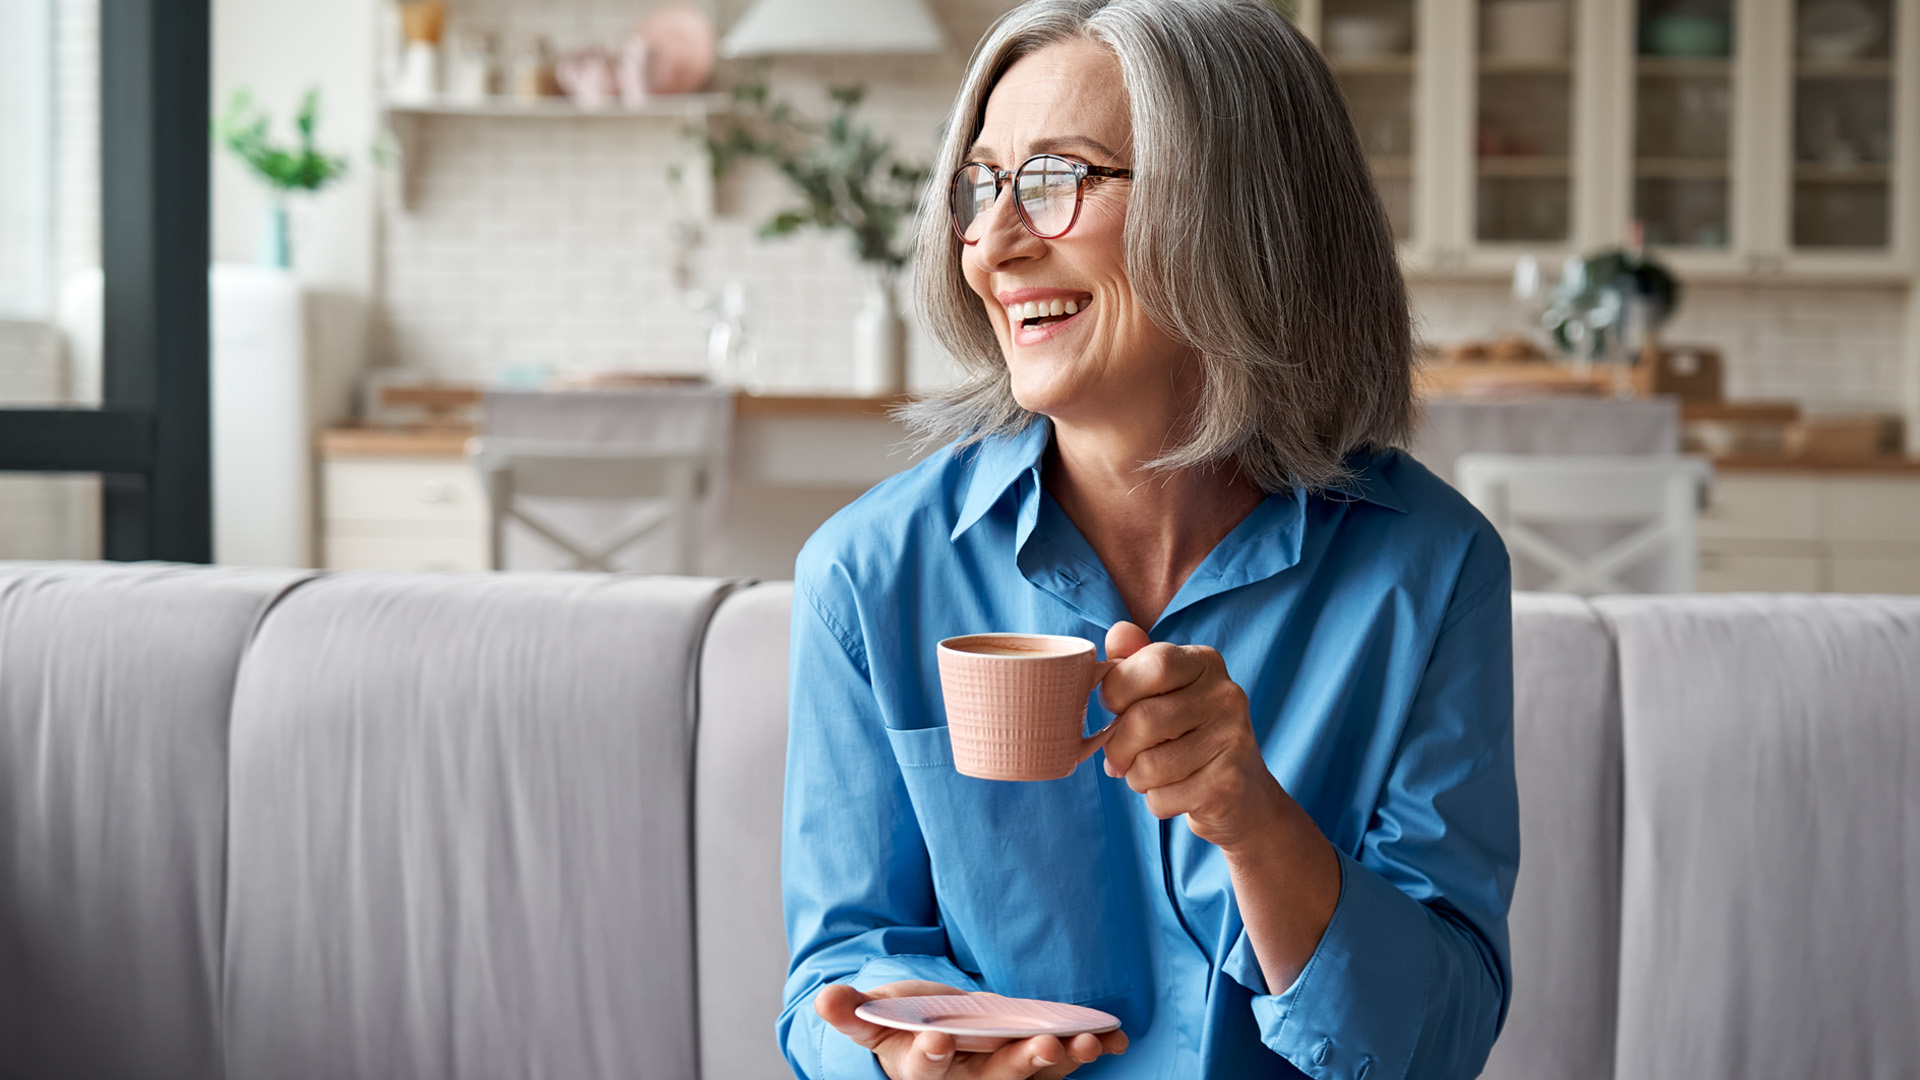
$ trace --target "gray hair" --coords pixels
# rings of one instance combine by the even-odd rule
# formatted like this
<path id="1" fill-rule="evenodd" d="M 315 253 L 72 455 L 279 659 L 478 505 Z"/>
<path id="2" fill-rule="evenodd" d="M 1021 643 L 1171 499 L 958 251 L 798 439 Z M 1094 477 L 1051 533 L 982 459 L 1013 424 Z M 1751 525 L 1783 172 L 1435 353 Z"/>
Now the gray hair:
<path id="1" fill-rule="evenodd" d="M 1156 325 L 1199 352 L 1204 382 L 1191 422 L 1147 468 L 1162 470 L 1232 465 L 1265 490 L 1327 490 L 1352 479 L 1343 460 L 1350 452 L 1405 444 L 1413 421 L 1411 317 L 1390 227 L 1335 81 L 1311 43 L 1262 0 L 1031 0 L 1003 16 L 977 48 L 948 124 L 917 228 L 915 289 L 929 332 L 962 364 L 962 383 L 904 408 L 902 416 L 925 440 L 970 442 L 1022 430 L 1035 418 L 1014 401 L 1006 363 L 983 305 L 965 281 L 947 207 L 947 182 L 982 127 L 987 96 L 1013 62 L 1051 44 L 1082 37 L 1105 45 L 1116 54 L 1130 99 L 1135 171 L 1125 229 L 1126 264 L 1134 295 Z"/>

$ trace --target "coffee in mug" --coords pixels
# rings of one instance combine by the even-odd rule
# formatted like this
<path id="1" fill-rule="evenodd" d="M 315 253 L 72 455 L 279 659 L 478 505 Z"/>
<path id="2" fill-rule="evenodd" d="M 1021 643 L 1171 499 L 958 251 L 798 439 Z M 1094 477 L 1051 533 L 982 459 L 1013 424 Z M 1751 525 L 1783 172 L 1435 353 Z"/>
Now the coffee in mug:
<path id="1" fill-rule="evenodd" d="M 1087 698 L 1114 663 L 1096 661 L 1094 642 L 1081 638 L 1055 635 L 992 633 L 948 638 L 939 643 L 937 657 L 955 764 L 960 773 L 978 778 L 1005 780 L 1051 780 L 1066 776 L 1107 741 L 1112 725 L 1091 736 L 1083 736 Z"/>

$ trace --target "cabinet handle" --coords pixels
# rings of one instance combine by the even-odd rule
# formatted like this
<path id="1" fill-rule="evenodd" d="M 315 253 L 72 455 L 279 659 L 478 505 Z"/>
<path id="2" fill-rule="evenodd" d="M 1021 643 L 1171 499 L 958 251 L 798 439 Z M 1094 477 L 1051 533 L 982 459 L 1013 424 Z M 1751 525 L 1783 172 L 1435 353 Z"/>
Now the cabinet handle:
<path id="1" fill-rule="evenodd" d="M 419 501 L 426 503 L 449 503 L 455 501 L 456 496 L 452 485 L 444 481 L 421 481 L 416 488 Z"/>

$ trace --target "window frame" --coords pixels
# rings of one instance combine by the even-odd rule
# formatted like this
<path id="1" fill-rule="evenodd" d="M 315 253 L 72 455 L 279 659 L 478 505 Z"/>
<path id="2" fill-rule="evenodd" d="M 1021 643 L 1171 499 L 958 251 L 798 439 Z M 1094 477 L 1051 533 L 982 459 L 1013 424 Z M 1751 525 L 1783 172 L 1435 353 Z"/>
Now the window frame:
<path id="1" fill-rule="evenodd" d="M 209 230 L 210 0 L 100 0 L 101 254 L 104 279 L 102 403 L 100 407 L 0 409 L 0 472 L 98 473 L 102 475 L 102 554 L 112 560 L 212 561 L 211 461 L 208 280 Z"/>

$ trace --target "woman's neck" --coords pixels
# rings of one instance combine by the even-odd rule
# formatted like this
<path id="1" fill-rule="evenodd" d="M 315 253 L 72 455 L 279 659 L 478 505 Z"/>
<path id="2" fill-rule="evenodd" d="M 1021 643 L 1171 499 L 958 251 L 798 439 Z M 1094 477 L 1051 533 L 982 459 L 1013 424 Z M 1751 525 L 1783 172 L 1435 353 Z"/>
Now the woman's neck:
<path id="1" fill-rule="evenodd" d="M 1045 487 L 1096 552 L 1115 582 L 1134 622 L 1149 629 L 1188 577 L 1210 553 L 1266 496 L 1263 491 L 1232 467 L 1158 472 L 1140 467 L 1172 444 L 1171 427 L 1150 435 L 1112 429 L 1091 429 L 1057 422 L 1043 469 Z"/>

